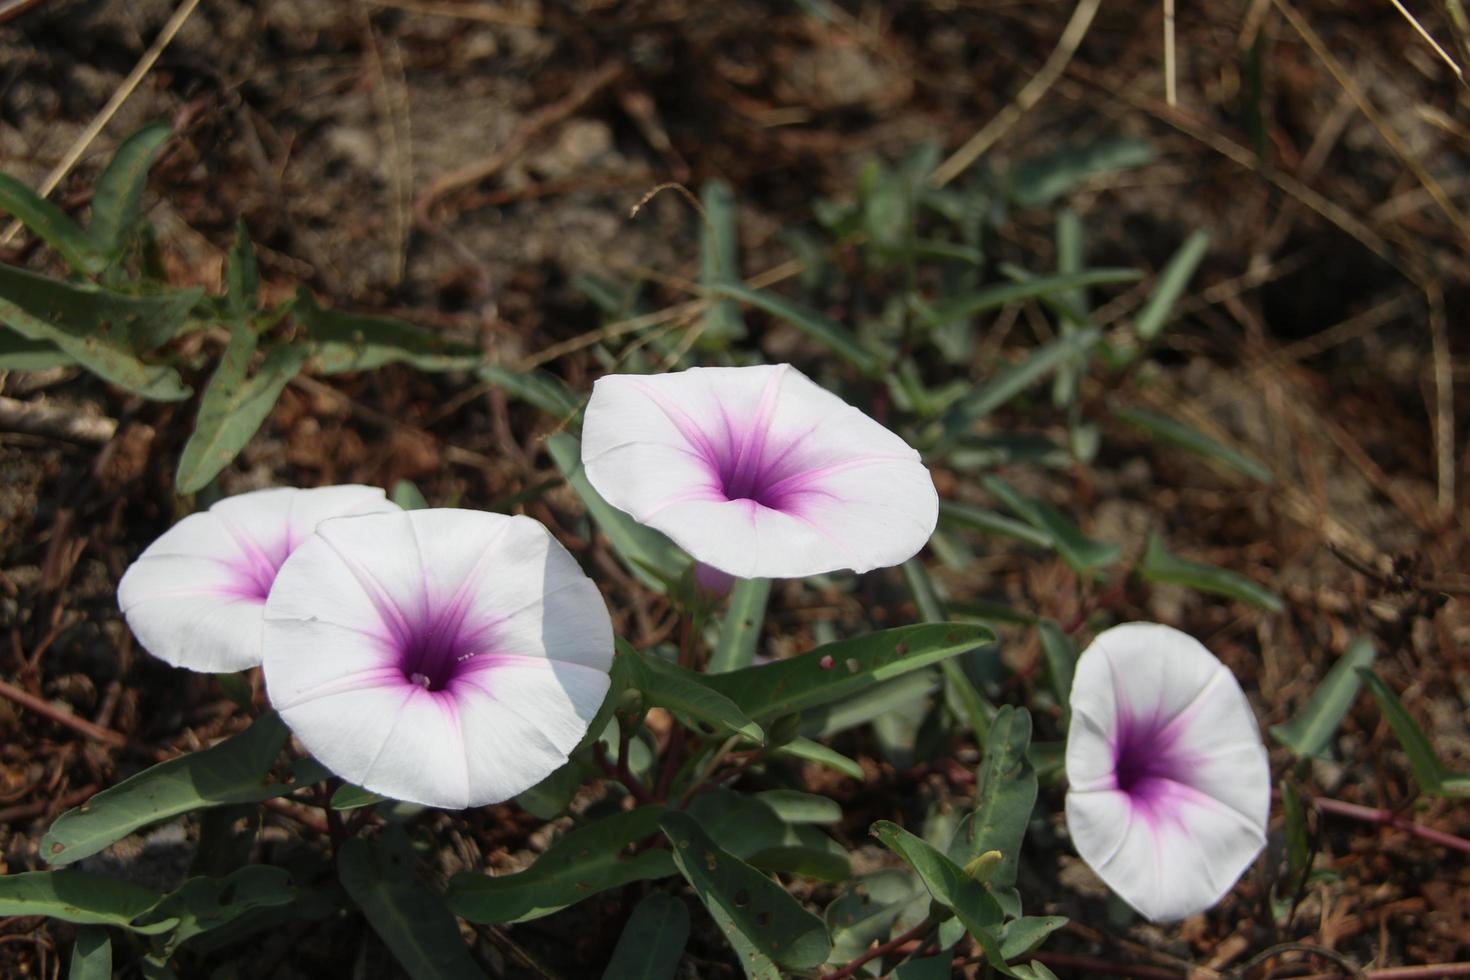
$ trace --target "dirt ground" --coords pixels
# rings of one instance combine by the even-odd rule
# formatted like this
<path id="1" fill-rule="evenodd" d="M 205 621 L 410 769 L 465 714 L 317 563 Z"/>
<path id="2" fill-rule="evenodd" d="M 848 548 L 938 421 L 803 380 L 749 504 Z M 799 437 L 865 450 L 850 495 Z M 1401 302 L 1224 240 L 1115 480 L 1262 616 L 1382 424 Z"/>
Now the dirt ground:
<path id="1" fill-rule="evenodd" d="M 1086 221 L 1093 264 L 1159 269 L 1190 231 L 1209 230 L 1211 251 L 1183 304 L 1145 398 L 1263 458 L 1279 477 L 1269 488 L 1244 482 L 1114 424 L 1095 465 L 1054 472 L 1037 486 L 1100 538 L 1137 542 L 1161 528 L 1175 552 L 1249 575 L 1286 597 L 1280 616 L 1170 588 L 1130 588 L 1115 605 L 1120 617 L 1162 619 L 1198 635 L 1238 673 L 1264 725 L 1286 721 L 1355 636 L 1374 639 L 1380 667 L 1451 767 L 1470 771 L 1470 333 L 1463 314 L 1470 277 L 1470 92 L 1391 4 L 1348 0 L 1183 5 L 1178 9 L 1177 106 L 1167 105 L 1160 4 L 1121 0 L 1105 4 L 1073 58 L 978 164 L 999 172 L 1048 147 L 1114 134 L 1148 136 L 1158 149 L 1153 164 L 1087 184 L 1067 201 Z M 237 218 L 256 240 L 268 299 L 306 287 L 337 307 L 396 315 L 479 346 L 505 364 L 606 322 L 581 284 L 596 275 L 637 297 L 632 313 L 685 300 L 698 268 L 699 219 L 675 192 L 629 212 L 656 184 L 728 181 L 738 198 L 743 271 L 750 276 L 791 257 L 781 229 L 810 223 L 817 198 L 850 196 L 865 159 L 899 159 L 925 140 L 952 151 L 1004 111 L 1055 49 L 1073 6 L 1053 0 L 691 3 L 684 0 L 458 3 L 423 0 L 204 0 L 52 196 L 79 211 L 110 148 L 147 120 L 171 118 L 178 133 L 153 173 L 148 208 L 173 279 L 216 289 Z M 139 656 L 115 607 L 115 584 L 129 560 L 175 518 L 171 476 L 193 409 L 138 401 L 72 370 L 0 378 L 5 395 L 53 401 L 120 424 L 101 447 L 0 432 L 0 677 L 120 738 L 89 737 L 0 698 L 0 853 L 8 872 L 38 868 L 37 841 L 55 813 L 149 763 L 235 727 L 234 708 L 211 682 Z M 1374 968 L 1470 960 L 1470 861 L 1402 831 L 1319 815 L 1317 868 L 1334 871 L 1283 926 L 1272 922 L 1263 876 L 1252 871 L 1225 905 L 1176 929 L 1116 925 L 1100 886 L 1060 839 L 1060 793 L 1043 798 L 1022 894 L 1074 922 L 1048 945 L 1058 976 L 1210 974 L 1241 969 L 1276 943 L 1309 943 Z M 431 501 L 484 505 L 547 481 L 556 471 L 538 446 L 550 422 L 466 377 L 391 369 L 291 385 L 262 433 L 220 480 L 226 493 L 272 484 L 417 481 Z M 37 187 L 118 87 L 176 8 L 170 0 L 48 0 L 0 23 L 0 168 Z M 1336 762 L 1316 764 L 1304 783 L 1316 794 L 1392 810 L 1411 802 L 1414 782 L 1389 730 L 1365 696 L 1345 721 Z M 1078 616 L 1075 582 L 1061 563 L 987 542 L 964 569 L 934 566 L 951 597 L 1000 600 L 1065 622 Z M 864 598 L 778 589 L 767 629 L 773 643 L 801 646 L 821 616 L 851 624 L 908 622 L 914 612 L 895 581 Z M 614 940 L 594 911 L 570 948 L 547 922 L 481 937 L 510 975 L 576 977 L 579 958 L 601 963 Z M 858 849 L 870 821 L 964 789 L 874 762 L 875 782 L 826 786 L 851 809 L 840 835 Z M 369 955 L 346 967 L 359 934 L 330 922 L 310 942 L 267 940 L 265 954 L 281 976 L 381 975 Z M 0 922 L 0 973 L 54 977 L 70 932 L 32 919 Z M 579 545 L 635 645 L 658 630 L 648 598 L 599 546 Z M 1016 213 L 997 259 L 1053 268 L 1051 210 Z M 527 854 L 529 822 L 508 807 L 490 810 L 471 853 L 492 863 Z M 1464 803 L 1419 800 L 1406 813 L 1422 826 L 1470 837 Z M 1332 973 L 1342 964 L 1279 950 L 1251 976 Z M 575 498 L 558 487 L 527 510 L 561 531 L 579 520 Z M 603 368 L 584 350 L 547 365 L 579 391 Z M 772 358 L 791 348 L 791 332 L 752 314 L 754 338 Z M 0 247 L 0 260 L 45 268 L 45 258 L 24 235 Z M 134 842 L 178 875 L 187 840 Z M 1015 631 L 1005 655 L 1024 675 L 1040 655 L 1028 632 Z M 725 976 L 718 942 L 694 941 L 701 975 Z M 999 353 L 1027 347 L 1025 311 L 993 340 Z M 943 494 L 980 500 L 966 472 L 937 473 Z M 1446 43 L 1451 34 L 1423 2 L 1424 26 Z M 1027 417 L 1023 424 L 1056 435 L 1061 420 Z M 1141 289 L 1116 296 L 1121 313 L 1142 301 Z"/>

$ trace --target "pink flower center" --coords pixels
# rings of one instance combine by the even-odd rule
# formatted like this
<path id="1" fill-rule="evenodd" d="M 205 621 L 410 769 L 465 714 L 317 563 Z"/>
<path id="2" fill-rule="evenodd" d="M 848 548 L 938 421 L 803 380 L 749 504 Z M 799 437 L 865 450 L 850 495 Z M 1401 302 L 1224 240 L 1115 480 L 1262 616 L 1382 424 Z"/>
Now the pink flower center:
<path id="1" fill-rule="evenodd" d="M 1114 743 L 1114 772 L 1117 789 L 1129 796 L 1134 805 L 1156 816 L 1179 785 L 1188 785 L 1193 762 L 1179 745 L 1180 719 L 1155 714 L 1145 719 L 1124 711 L 1120 715 Z"/>

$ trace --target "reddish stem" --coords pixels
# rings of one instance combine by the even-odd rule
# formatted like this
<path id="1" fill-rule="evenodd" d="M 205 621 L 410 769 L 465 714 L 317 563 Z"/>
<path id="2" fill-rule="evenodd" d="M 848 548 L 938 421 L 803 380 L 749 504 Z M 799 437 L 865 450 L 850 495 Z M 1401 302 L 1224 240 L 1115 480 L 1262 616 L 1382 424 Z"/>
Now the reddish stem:
<path id="1" fill-rule="evenodd" d="M 932 920 L 926 917 L 923 921 L 901 935 L 870 949 L 841 968 L 831 973 L 822 975 L 818 980 L 842 980 L 856 975 L 857 971 L 868 962 L 887 955 L 902 948 L 909 943 L 919 940 L 931 930 L 935 924 Z"/>
<path id="2" fill-rule="evenodd" d="M 654 802 L 648 791 L 629 770 L 624 758 L 616 765 L 607 758 L 606 750 L 600 741 L 593 744 L 594 757 L 606 775 L 616 780 L 627 789 L 630 794 L 639 805 L 645 805 Z"/>
<path id="3" fill-rule="evenodd" d="M 1316 798 L 1313 803 L 1322 812 L 1346 817 L 1370 824 L 1393 827 L 1435 844 L 1465 853 L 1470 854 L 1470 841 L 1460 837 L 1415 823 L 1387 810 L 1369 807 L 1332 799 Z"/>

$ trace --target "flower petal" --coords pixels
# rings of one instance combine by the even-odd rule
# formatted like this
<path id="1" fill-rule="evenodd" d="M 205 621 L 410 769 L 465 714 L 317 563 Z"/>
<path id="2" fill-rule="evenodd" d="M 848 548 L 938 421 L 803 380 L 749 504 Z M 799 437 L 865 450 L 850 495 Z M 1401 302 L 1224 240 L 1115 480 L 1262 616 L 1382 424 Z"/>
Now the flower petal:
<path id="1" fill-rule="evenodd" d="M 658 376 L 611 375 L 598 380 L 586 411 L 582 458 L 589 480 L 610 503 L 669 536 L 699 561 L 730 574 L 745 577 L 798 577 L 846 568 L 860 572 L 905 561 L 921 548 L 936 526 L 938 499 L 932 480 L 915 451 L 892 432 L 786 365 L 739 368 L 701 368 Z"/>
<path id="2" fill-rule="evenodd" d="M 545 528 L 528 518 L 458 510 L 421 510 L 325 521 L 282 567 L 266 610 L 264 668 L 270 700 L 309 752 L 342 778 L 396 799 L 455 809 L 503 800 L 532 786 L 566 761 L 607 693 L 613 644 L 610 620 L 598 590 Z"/>
<path id="3" fill-rule="evenodd" d="M 1269 763 L 1256 720 L 1234 676 L 1194 638 L 1166 626 L 1139 623 L 1115 627 L 1099 635 L 1078 660 L 1071 702 L 1073 714 L 1066 752 L 1069 787 L 1066 806 L 1068 825 L 1079 853 L 1117 893 L 1148 918 L 1158 921 L 1187 917 L 1219 901 L 1264 847 L 1270 795 Z"/>
<path id="4" fill-rule="evenodd" d="M 277 570 L 293 548 L 324 517 L 397 508 L 376 487 L 336 486 L 313 489 L 274 488 L 223 499 L 208 511 L 187 516 L 150 545 L 130 567 L 119 584 L 118 603 L 144 650 L 171 664 L 205 672 L 239 671 L 260 664 L 261 614 Z"/>

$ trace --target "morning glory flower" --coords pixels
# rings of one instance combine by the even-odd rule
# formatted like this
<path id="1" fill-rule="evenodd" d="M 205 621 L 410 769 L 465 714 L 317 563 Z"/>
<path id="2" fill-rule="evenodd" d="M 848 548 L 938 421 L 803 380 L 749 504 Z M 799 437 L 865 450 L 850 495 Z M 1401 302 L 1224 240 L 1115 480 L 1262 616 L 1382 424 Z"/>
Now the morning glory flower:
<path id="1" fill-rule="evenodd" d="M 173 665 L 203 672 L 237 672 L 259 664 L 263 610 L 278 570 L 296 547 L 313 533 L 318 522 L 331 517 L 397 509 L 380 489 L 354 484 L 311 489 L 273 488 L 224 498 L 207 510 L 184 518 L 150 545 L 128 569 L 118 586 L 118 602 L 126 620 L 145 651 Z"/>
<path id="2" fill-rule="evenodd" d="M 800 577 L 842 569 L 862 572 L 903 562 L 923 547 L 935 528 L 938 504 L 936 489 L 917 452 L 895 434 L 788 365 L 697 369 L 655 376 L 611 375 L 597 380 L 584 418 L 582 457 L 588 480 L 609 503 L 670 537 L 697 560 L 736 577 Z"/>
<path id="3" fill-rule="evenodd" d="M 538 783 L 562 764 L 585 734 L 608 689 L 614 641 L 608 611 L 596 587 L 546 528 L 530 518 L 456 509 L 431 509 L 326 520 L 282 566 L 266 607 L 263 668 L 269 700 L 309 753 L 342 778 L 386 797 L 449 809 L 500 802 Z"/>
<path id="4" fill-rule="evenodd" d="M 1255 717 L 1233 674 L 1195 639 L 1166 625 L 1134 622 L 1101 632 L 1078 660 L 1071 695 L 1072 721 L 1065 752 L 1069 788 L 1065 805 L 1067 824 L 1079 854 L 1119 896 L 1151 921 L 1173 921 L 1201 912 L 1221 900 L 1265 845 L 1270 796 L 1269 764 Z"/>

